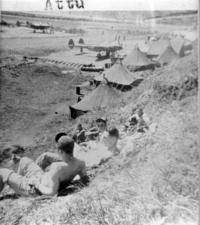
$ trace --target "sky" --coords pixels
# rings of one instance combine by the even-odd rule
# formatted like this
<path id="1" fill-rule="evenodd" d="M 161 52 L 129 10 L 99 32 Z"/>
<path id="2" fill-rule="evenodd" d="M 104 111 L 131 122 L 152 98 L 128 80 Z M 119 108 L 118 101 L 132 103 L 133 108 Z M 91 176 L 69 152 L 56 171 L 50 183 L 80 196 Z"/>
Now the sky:
<path id="1" fill-rule="evenodd" d="M 114 11 L 121 10 L 121 11 L 126 10 L 130 11 L 139 10 L 194 10 L 198 9 L 199 0 L 82 0 L 84 2 L 84 9 L 77 9 L 75 6 L 74 9 L 69 9 L 68 4 L 65 0 L 59 0 L 62 1 L 63 9 L 59 11 L 77 11 L 81 10 L 88 11 L 93 11 L 110 10 Z M 45 8 L 47 0 L 0 0 L 0 6 L 1 10 L 14 11 L 43 11 Z M 58 11 L 58 7 L 56 1 L 58 0 L 50 0 L 53 10 Z M 81 0 L 77 1 L 81 3 Z M 72 0 L 70 1 L 76 1 Z"/>

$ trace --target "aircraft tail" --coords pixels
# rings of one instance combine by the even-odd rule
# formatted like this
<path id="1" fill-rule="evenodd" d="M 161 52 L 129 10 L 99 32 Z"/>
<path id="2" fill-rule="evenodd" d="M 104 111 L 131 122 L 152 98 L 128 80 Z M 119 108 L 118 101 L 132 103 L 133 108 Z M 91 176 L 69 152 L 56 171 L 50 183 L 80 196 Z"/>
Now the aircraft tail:
<path id="1" fill-rule="evenodd" d="M 79 44 L 85 44 L 83 38 L 80 38 L 79 40 Z"/>
<path id="2" fill-rule="evenodd" d="M 70 49 L 73 49 L 74 47 L 74 41 L 71 39 L 70 38 L 68 45 Z"/>

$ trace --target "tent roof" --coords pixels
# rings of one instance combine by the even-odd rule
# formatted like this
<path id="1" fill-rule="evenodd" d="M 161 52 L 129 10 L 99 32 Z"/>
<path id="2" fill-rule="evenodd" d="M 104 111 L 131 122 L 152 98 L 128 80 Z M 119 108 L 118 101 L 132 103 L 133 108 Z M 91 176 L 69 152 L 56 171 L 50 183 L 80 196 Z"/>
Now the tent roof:
<path id="1" fill-rule="evenodd" d="M 179 58 L 178 54 L 174 51 L 171 45 L 168 45 L 168 46 L 164 52 L 159 56 L 154 59 L 154 60 L 159 62 L 162 63 L 170 63 L 178 59 L 179 59 Z"/>
<path id="2" fill-rule="evenodd" d="M 153 41 L 150 47 L 148 53 L 147 51 L 147 55 L 160 55 L 165 51 L 167 47 L 169 42 L 166 40 L 159 40 L 157 41 Z"/>
<path id="3" fill-rule="evenodd" d="M 120 63 L 117 63 L 110 68 L 104 72 L 99 76 L 93 79 L 97 81 L 102 81 L 105 74 L 105 78 L 107 78 L 109 82 L 114 83 L 115 83 L 123 85 L 131 85 L 134 81 L 135 79 L 132 73 L 125 67 Z"/>
<path id="4" fill-rule="evenodd" d="M 177 37 L 171 40 L 170 39 L 170 43 L 174 51 L 179 55 L 180 54 L 185 42 L 184 37 L 183 39 L 180 35 L 180 37 Z"/>
<path id="5" fill-rule="evenodd" d="M 92 92 L 86 96 L 79 102 L 71 107 L 77 110 L 88 111 L 101 108 L 101 107 L 108 106 L 112 103 L 118 101 L 120 96 L 121 96 L 119 91 L 118 91 L 114 88 L 110 87 L 109 85 L 104 82 L 105 83 L 102 83 Z"/>
<path id="6" fill-rule="evenodd" d="M 163 40 L 153 41 L 151 46 L 150 47 L 148 52 L 147 55 L 160 55 L 166 50 L 169 45 L 170 44 L 174 51 L 179 55 L 181 53 L 182 47 L 183 49 L 185 42 L 186 44 L 186 40 L 180 36 L 175 38 L 171 40 L 170 39 L 170 43 L 168 40 Z"/>
<path id="7" fill-rule="evenodd" d="M 146 54 L 141 52 L 138 46 L 138 45 L 137 43 L 135 47 L 132 51 L 128 56 L 127 55 L 123 61 L 123 65 L 128 66 L 144 66 L 154 64 L 154 62 L 153 62 L 146 57 Z"/>

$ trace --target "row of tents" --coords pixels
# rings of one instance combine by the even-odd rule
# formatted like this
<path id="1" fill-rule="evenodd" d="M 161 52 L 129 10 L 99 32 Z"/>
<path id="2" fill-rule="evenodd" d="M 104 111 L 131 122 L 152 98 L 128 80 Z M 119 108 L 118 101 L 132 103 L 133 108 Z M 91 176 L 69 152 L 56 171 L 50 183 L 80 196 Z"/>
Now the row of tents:
<path id="1" fill-rule="evenodd" d="M 154 69 L 155 66 L 159 66 L 161 65 L 168 64 L 188 54 L 192 49 L 192 42 L 187 40 L 180 36 L 173 39 L 169 40 L 164 39 L 152 41 L 152 42 L 147 53 L 141 52 L 138 46 L 139 45 L 136 45 L 133 51 L 127 56 L 123 59 L 123 65 L 127 67 L 130 71 L 133 71 L 149 69 Z"/>
<path id="2" fill-rule="evenodd" d="M 137 44 L 130 54 L 125 57 L 126 58 L 121 58 L 121 62 L 122 61 L 124 66 L 128 68 L 131 71 L 142 71 L 148 69 L 155 69 L 155 67 L 170 63 L 188 54 L 192 49 L 192 42 L 184 39 L 184 38 L 180 36 L 173 39 L 169 40 L 164 39 L 152 41 L 152 42 L 149 48 L 148 52 L 145 53 L 140 51 L 140 50 Z"/>
<path id="3" fill-rule="evenodd" d="M 99 76 L 93 78 L 93 82 L 98 87 L 92 92 L 86 96 L 79 102 L 74 105 L 69 107 L 70 108 L 71 118 L 75 119 L 76 118 L 81 115 L 90 111 L 110 106 L 114 104 L 120 100 L 118 99 L 122 96 L 122 92 L 127 91 L 131 89 L 135 86 L 137 86 L 142 82 L 143 78 L 135 73 L 134 74 L 129 71 L 122 63 L 118 62 Z"/>
<path id="4" fill-rule="evenodd" d="M 154 41 L 150 47 L 148 53 L 141 52 L 137 44 L 130 54 L 123 59 L 119 61 L 110 68 L 102 73 L 98 76 L 93 79 L 93 80 L 97 87 L 95 90 L 86 96 L 79 102 L 72 106 L 70 106 L 71 118 L 75 119 L 77 117 L 89 111 L 109 106 L 116 103 L 120 99 L 118 98 L 122 95 L 122 91 L 127 91 L 138 85 L 142 82 L 143 78 L 135 73 L 138 69 L 146 69 L 153 68 L 159 64 L 161 65 L 168 64 L 184 56 L 186 51 L 191 50 L 192 46 L 191 42 L 187 41 L 180 37 L 169 41 L 167 40 L 162 40 Z M 130 72 L 134 70 L 134 73 Z"/>
<path id="5" fill-rule="evenodd" d="M 162 39 L 157 41 L 153 41 L 147 53 L 147 56 L 151 58 L 159 56 L 169 47 L 167 46 L 171 46 L 172 50 L 180 57 L 181 57 L 185 56 L 186 52 L 192 50 L 192 42 L 183 38 L 183 37 L 180 36 L 170 40 Z"/>

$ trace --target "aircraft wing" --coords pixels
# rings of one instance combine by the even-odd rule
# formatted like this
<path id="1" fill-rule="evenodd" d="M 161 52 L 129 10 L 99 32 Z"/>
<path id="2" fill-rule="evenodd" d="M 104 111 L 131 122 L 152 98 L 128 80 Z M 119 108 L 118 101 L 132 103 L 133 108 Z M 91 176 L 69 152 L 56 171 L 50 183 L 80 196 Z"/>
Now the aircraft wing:
<path id="1" fill-rule="evenodd" d="M 103 45 L 76 45 L 76 47 L 85 48 L 86 48 L 91 51 L 100 52 L 104 51 L 107 52 L 114 52 L 122 49 L 122 47 L 120 46 L 116 46 L 112 45 L 114 46 L 110 45 L 111 46 Z"/>
<path id="2" fill-rule="evenodd" d="M 108 47 L 99 45 L 90 45 L 86 47 L 89 49 L 87 50 L 99 52 L 103 51 L 107 51 L 108 49 Z"/>
<path id="3" fill-rule="evenodd" d="M 107 42 L 103 43 L 98 46 L 95 47 L 103 49 L 101 51 L 113 52 L 123 49 L 122 45 L 116 44 L 112 43 L 114 44 L 108 43 L 110 42 Z"/>
<path id="4" fill-rule="evenodd" d="M 84 44 L 75 44 L 74 47 L 84 48 L 88 48 L 88 46 Z"/>
<path id="5" fill-rule="evenodd" d="M 72 48 L 77 47 L 81 49 L 85 48 L 91 51 L 99 52 L 103 51 L 107 51 L 111 49 L 110 47 L 107 47 L 99 45 L 92 45 L 78 44 L 70 44 L 69 42 L 69 47 Z"/>
<path id="6" fill-rule="evenodd" d="M 114 52 L 122 49 L 122 46 L 118 45 L 104 44 L 106 45 L 101 45 L 93 47 L 98 50 L 96 51 L 103 51 L 110 52 Z"/>
<path id="7" fill-rule="evenodd" d="M 114 52 L 122 49 L 122 46 L 118 45 L 103 44 L 97 45 L 85 45 L 83 39 L 81 39 L 79 40 L 79 44 L 74 44 L 74 41 L 71 39 L 70 38 L 68 45 L 70 49 L 73 49 L 75 47 L 79 47 L 81 50 L 82 52 L 83 48 L 86 48 L 91 51 L 100 52 L 104 51 L 107 52 Z"/>

